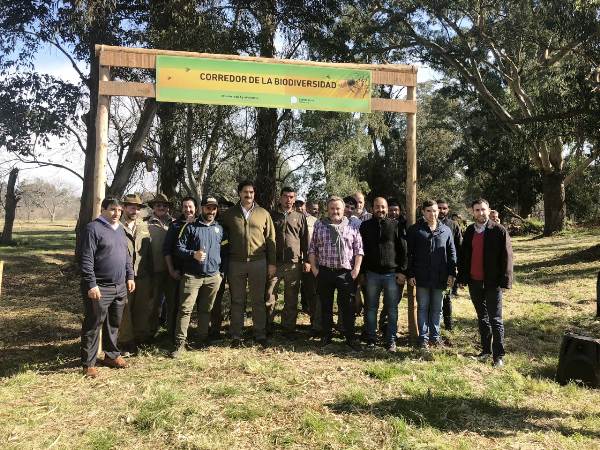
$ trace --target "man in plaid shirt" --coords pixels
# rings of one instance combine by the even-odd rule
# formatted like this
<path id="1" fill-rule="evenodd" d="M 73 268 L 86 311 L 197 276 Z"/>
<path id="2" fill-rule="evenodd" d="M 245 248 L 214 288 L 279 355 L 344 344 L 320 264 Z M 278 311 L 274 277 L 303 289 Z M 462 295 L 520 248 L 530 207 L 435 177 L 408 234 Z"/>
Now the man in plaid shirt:
<path id="1" fill-rule="evenodd" d="M 333 303 L 334 293 L 337 288 L 337 296 L 338 310 L 343 318 L 345 336 L 347 345 L 353 349 L 357 349 L 358 345 L 355 339 L 355 317 L 351 301 L 351 295 L 356 289 L 356 279 L 359 273 L 363 255 L 362 239 L 358 228 L 350 226 L 348 220 L 344 215 L 344 201 L 339 197 L 331 197 L 327 203 L 328 216 L 315 224 L 313 235 L 309 250 L 309 257 L 312 271 L 317 280 L 317 289 L 321 301 L 322 315 L 322 345 L 331 343 L 333 319 Z"/>

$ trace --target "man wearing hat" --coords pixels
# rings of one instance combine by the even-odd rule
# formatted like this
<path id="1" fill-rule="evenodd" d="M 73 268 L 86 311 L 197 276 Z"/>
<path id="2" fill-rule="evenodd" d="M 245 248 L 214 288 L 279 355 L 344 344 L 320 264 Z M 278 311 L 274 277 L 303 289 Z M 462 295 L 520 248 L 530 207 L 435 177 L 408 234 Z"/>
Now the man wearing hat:
<path id="1" fill-rule="evenodd" d="M 207 197 L 201 201 L 201 215 L 193 224 L 189 224 L 182 231 L 178 240 L 176 252 L 182 263 L 182 277 L 180 284 L 179 309 L 177 315 L 175 330 L 175 345 L 171 355 L 174 359 L 178 357 L 185 351 L 187 335 L 191 314 L 195 304 L 198 303 L 198 334 L 200 341 L 200 345 L 206 345 L 208 336 L 210 315 L 213 304 L 221 283 L 221 247 L 223 239 L 223 228 L 215 220 L 218 208 L 218 201 L 213 197 Z"/>
<path id="2" fill-rule="evenodd" d="M 136 290 L 128 296 L 128 301 L 125 307 L 119 333 L 119 344 L 123 351 L 132 353 L 136 351 L 137 345 L 149 342 L 153 337 L 151 322 L 153 307 L 153 291 L 152 286 L 153 264 L 151 237 L 147 225 L 141 218 L 139 213 L 142 208 L 147 208 L 138 194 L 129 194 L 122 197 L 123 211 L 121 221 L 127 240 L 129 254 L 132 259 L 135 278 Z"/>
<path id="3" fill-rule="evenodd" d="M 158 330 L 160 323 L 159 317 L 163 298 L 166 306 L 175 301 L 176 284 L 172 280 L 167 269 L 165 259 L 162 252 L 165 239 L 169 227 L 173 220 L 170 214 L 170 211 L 173 205 L 164 194 L 160 193 L 147 203 L 153 211 L 147 218 L 147 223 L 151 238 L 153 261 L 153 290 L 154 294 L 152 307 L 151 326 L 152 335 L 155 335 Z"/>

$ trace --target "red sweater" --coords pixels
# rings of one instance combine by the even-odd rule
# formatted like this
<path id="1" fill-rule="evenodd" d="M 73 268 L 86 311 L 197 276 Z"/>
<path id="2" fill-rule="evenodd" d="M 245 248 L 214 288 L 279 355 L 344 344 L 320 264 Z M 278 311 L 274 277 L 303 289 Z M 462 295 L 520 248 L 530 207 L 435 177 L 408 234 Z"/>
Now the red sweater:
<path id="1" fill-rule="evenodd" d="M 484 241 L 484 232 L 480 233 L 475 232 L 473 235 L 472 244 L 472 252 L 470 272 L 470 276 L 472 280 L 480 281 L 484 281 L 484 267 L 483 263 Z"/>

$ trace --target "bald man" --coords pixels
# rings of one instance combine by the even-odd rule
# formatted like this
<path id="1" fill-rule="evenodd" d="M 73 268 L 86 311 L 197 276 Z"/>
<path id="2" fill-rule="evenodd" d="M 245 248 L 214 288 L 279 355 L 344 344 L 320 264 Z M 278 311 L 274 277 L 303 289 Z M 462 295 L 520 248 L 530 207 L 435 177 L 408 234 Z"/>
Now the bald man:
<path id="1" fill-rule="evenodd" d="M 360 227 L 360 231 L 363 242 L 364 257 L 360 272 L 365 275 L 366 287 L 366 331 L 367 345 L 372 348 L 376 341 L 377 315 L 379 307 L 379 297 L 383 290 L 384 300 L 383 306 L 387 312 L 389 323 L 386 328 L 385 339 L 385 345 L 389 352 L 396 352 L 396 342 L 398 314 L 398 307 L 406 277 L 407 259 L 406 242 L 404 232 L 398 221 L 388 217 L 388 205 L 386 199 L 377 196 L 373 204 L 373 217 L 363 222 Z"/>

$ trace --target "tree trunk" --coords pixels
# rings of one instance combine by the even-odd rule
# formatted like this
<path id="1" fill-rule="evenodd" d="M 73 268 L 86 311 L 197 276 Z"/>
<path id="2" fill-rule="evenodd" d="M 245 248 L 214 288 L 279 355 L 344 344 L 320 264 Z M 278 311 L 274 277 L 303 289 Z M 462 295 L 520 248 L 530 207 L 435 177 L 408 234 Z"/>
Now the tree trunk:
<path id="1" fill-rule="evenodd" d="M 273 206 L 277 194 L 276 178 L 278 150 L 277 146 L 278 124 L 277 110 L 272 108 L 258 108 L 256 126 L 257 152 L 257 178 L 256 183 L 257 187 L 256 200 L 262 206 L 269 209 Z M 260 8 L 257 12 L 257 18 L 261 27 L 258 37 L 261 57 L 273 57 L 275 53 L 274 40 L 277 26 L 276 21 L 276 0 L 263 0 L 260 4 Z"/>
<path id="2" fill-rule="evenodd" d="M 159 136 L 160 156 L 158 161 L 160 185 L 160 190 L 169 198 L 175 197 L 176 189 L 179 178 L 183 175 L 181 164 L 177 162 L 178 153 L 175 143 L 176 126 L 175 122 L 176 112 L 176 105 L 167 103 L 159 104 L 158 114 L 160 120 L 159 131 Z"/>
<path id="3" fill-rule="evenodd" d="M 566 213 L 564 178 L 564 174 L 557 172 L 543 175 L 543 190 L 544 212 L 545 221 L 544 226 L 544 236 L 549 236 L 554 233 L 563 230 Z"/>
<path id="4" fill-rule="evenodd" d="M 111 40 L 106 36 L 108 32 L 106 19 L 99 10 L 98 15 L 91 25 L 90 28 L 87 45 L 90 64 L 90 71 L 87 83 L 89 91 L 89 111 L 84 117 L 87 132 L 83 182 L 79 213 L 76 228 L 76 244 L 75 253 L 76 259 L 78 262 L 81 252 L 82 236 L 86 226 L 93 218 L 94 174 L 96 147 L 96 132 L 95 125 L 97 112 L 99 65 L 99 61 L 95 54 L 95 44 L 100 43 L 106 43 Z"/>
<path id="5" fill-rule="evenodd" d="M 15 189 L 19 168 L 13 168 L 10 173 L 5 198 L 5 219 L 3 231 L 0 237 L 0 244 L 7 245 L 12 244 L 12 235 L 17 205 L 20 198 L 16 193 Z"/>
<path id="6" fill-rule="evenodd" d="M 129 143 L 127 152 L 121 164 L 117 167 L 111 184 L 107 190 L 107 195 L 122 197 L 131 179 L 133 173 L 139 163 L 144 162 L 146 157 L 143 151 L 143 145 L 147 137 L 156 114 L 157 106 L 155 99 L 147 99 L 144 104 L 136 129 Z"/>

